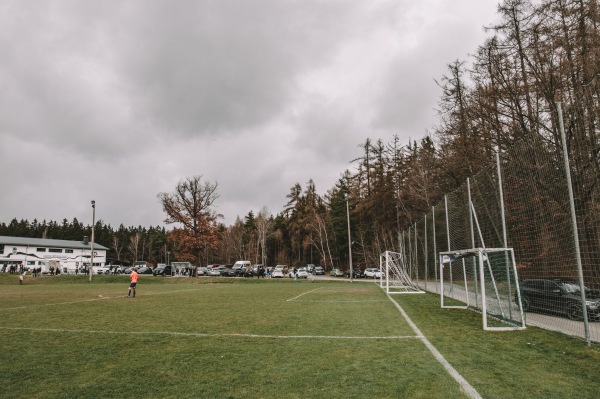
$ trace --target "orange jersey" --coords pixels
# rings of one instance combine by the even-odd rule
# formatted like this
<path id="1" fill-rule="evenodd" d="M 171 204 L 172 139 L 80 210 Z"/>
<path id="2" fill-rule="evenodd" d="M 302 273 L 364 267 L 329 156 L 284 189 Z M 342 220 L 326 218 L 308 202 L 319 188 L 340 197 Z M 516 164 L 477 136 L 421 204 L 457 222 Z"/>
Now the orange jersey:
<path id="1" fill-rule="evenodd" d="M 130 279 L 131 283 L 137 283 L 138 277 L 139 279 L 139 275 L 136 271 L 132 271 L 132 273 L 130 275 Z"/>

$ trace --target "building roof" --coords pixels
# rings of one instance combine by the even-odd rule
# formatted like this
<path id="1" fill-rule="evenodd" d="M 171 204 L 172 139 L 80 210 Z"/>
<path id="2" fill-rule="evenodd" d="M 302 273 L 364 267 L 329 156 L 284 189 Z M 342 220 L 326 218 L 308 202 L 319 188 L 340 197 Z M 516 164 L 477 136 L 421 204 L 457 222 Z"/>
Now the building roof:
<path id="1" fill-rule="evenodd" d="M 0 236 L 0 245 L 11 245 L 32 246 L 60 248 L 83 249 L 90 249 L 90 243 L 84 245 L 82 241 L 59 240 L 53 239 L 28 238 L 24 237 Z M 110 249 L 97 243 L 94 243 L 94 249 L 103 250 L 108 250 Z"/>

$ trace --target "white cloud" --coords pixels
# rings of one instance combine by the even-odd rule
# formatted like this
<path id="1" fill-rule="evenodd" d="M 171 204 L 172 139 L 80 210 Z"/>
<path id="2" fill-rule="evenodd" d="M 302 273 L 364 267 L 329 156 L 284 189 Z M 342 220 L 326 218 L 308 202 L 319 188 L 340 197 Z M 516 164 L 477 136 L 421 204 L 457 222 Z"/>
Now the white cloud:
<path id="1" fill-rule="evenodd" d="M 161 225 L 164 215 L 156 197 L 159 192 L 171 192 L 179 180 L 198 174 L 219 185 L 217 211 L 224 214 L 226 224 L 266 205 L 272 213 L 281 211 L 291 186 L 313 179 L 320 194 L 328 190 L 361 152 L 358 146 L 368 138 L 388 140 L 397 133 L 404 139 L 422 137 L 435 122 L 433 109 L 440 93 L 434 82 L 454 59 L 465 59 L 485 38 L 481 27 L 494 21 L 495 4 L 474 0 L 378 1 L 370 2 L 265 0 L 88 2 L 57 0 L 42 3 L 12 0 L 0 4 L 0 160 L 0 185 L 9 191 L 0 200 L 0 221 L 8 222 L 13 218 L 57 220 L 77 218 L 84 223 L 91 223 L 90 199 L 97 200 L 97 217 L 112 225 Z"/>

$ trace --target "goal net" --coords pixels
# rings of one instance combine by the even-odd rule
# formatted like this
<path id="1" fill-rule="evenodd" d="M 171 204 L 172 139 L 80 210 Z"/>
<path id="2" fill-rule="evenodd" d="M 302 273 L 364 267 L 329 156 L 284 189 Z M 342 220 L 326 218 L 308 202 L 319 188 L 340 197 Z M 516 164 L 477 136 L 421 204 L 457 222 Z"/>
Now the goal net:
<path id="1" fill-rule="evenodd" d="M 445 252 L 440 252 L 440 272 L 441 308 L 459 308 L 476 310 L 482 314 L 484 330 L 512 330 L 525 328 L 524 316 L 520 304 L 520 293 L 514 254 L 512 248 L 476 248 L 464 250 Z"/>
<path id="2" fill-rule="evenodd" d="M 418 288 L 411 278 L 411 271 L 409 270 L 409 266 L 404 257 L 401 253 L 387 251 L 380 255 L 380 268 L 382 272 L 380 280 L 380 287 L 385 290 L 387 294 L 404 293 L 423 293 L 425 292 Z"/>

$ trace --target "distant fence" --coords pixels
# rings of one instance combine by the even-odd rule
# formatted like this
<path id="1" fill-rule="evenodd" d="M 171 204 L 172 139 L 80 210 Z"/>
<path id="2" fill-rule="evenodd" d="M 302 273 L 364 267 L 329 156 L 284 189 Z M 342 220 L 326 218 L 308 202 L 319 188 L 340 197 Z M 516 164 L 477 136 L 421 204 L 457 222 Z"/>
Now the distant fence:
<path id="1" fill-rule="evenodd" d="M 496 155 L 496 161 L 467 181 L 457 190 L 445 196 L 444 201 L 434 207 L 421 219 L 399 235 L 399 246 L 407 261 L 411 275 L 421 288 L 438 293 L 440 288 L 438 254 L 442 252 L 475 248 L 513 248 L 520 282 L 533 279 L 548 281 L 558 278 L 568 278 L 593 290 L 600 291 L 600 249 L 598 231 L 600 224 L 600 205 L 590 193 L 596 187 L 586 187 L 584 182 L 600 182 L 600 175 L 590 178 L 589 174 L 594 168 L 584 171 L 571 169 L 574 179 L 574 201 L 578 224 L 579 252 L 576 245 L 568 183 L 562 149 L 537 135 L 529 135 L 504 153 Z M 584 338 L 590 345 L 592 341 L 600 342 L 600 323 L 594 320 L 594 292 L 585 292 L 588 307 L 572 293 L 550 292 L 553 298 L 538 299 L 538 309 L 527 309 L 525 323 Z M 580 307 L 581 313 L 576 317 L 572 314 L 562 313 L 574 303 Z"/>

